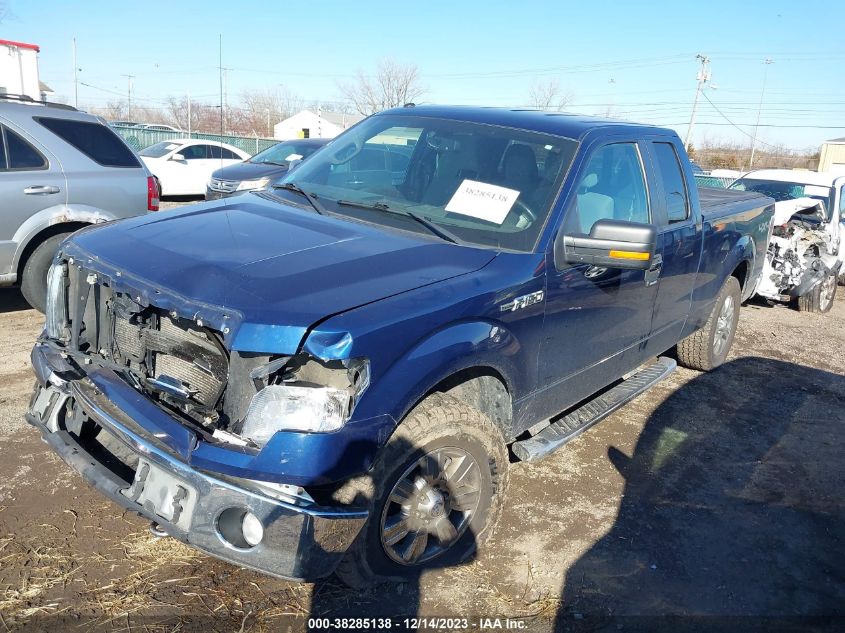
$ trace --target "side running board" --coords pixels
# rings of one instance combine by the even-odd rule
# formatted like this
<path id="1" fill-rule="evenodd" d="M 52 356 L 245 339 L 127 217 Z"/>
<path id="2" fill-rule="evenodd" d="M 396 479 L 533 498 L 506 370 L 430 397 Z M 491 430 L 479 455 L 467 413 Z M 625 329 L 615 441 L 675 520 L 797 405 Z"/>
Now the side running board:
<path id="1" fill-rule="evenodd" d="M 530 438 L 515 442 L 512 446 L 513 453 L 522 461 L 533 460 L 550 453 L 606 417 L 671 374 L 677 367 L 675 360 L 661 356 L 654 362 L 644 367 L 612 388 L 577 408 L 549 425 Z"/>

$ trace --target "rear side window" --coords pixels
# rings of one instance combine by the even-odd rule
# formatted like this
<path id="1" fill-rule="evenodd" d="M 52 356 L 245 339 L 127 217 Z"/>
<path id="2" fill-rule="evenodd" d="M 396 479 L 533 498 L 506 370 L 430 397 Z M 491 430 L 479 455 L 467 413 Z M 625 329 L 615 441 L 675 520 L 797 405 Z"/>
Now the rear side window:
<path id="1" fill-rule="evenodd" d="M 0 168 L 8 170 L 38 170 L 47 168 L 47 160 L 40 152 L 18 134 L 7 128 L 3 128 L 3 145 L 4 147 L 3 156 L 0 160 Z"/>
<path id="2" fill-rule="evenodd" d="M 689 216 L 688 198 L 681 165 L 674 147 L 671 143 L 655 142 L 653 147 L 664 190 L 667 197 L 667 208 L 668 222 L 671 223 L 686 220 Z"/>
<path id="3" fill-rule="evenodd" d="M 109 167 L 140 167 L 140 163 L 134 154 L 109 127 L 93 122 L 41 117 L 35 119 L 42 125 L 91 159 L 101 165 Z"/>
<path id="4" fill-rule="evenodd" d="M 185 146 L 180 152 L 186 160 L 201 160 L 211 158 L 211 146 L 200 144 L 194 144 L 196 145 Z"/>
<path id="5" fill-rule="evenodd" d="M 207 145 L 208 151 L 207 158 L 218 159 L 228 159 L 241 160 L 238 156 L 231 151 L 225 148 L 219 146 Z"/>

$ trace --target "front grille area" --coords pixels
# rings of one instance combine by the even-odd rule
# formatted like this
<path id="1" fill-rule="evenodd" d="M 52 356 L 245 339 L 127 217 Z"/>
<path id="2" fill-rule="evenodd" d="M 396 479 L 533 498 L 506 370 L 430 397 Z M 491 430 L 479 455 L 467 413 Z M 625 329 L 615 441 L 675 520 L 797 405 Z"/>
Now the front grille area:
<path id="1" fill-rule="evenodd" d="M 228 375 L 229 359 L 220 337 L 213 331 L 187 319 L 182 319 L 151 306 L 141 306 L 128 295 L 114 292 L 107 286 L 81 283 L 82 288 L 73 288 L 73 278 L 69 295 L 79 294 L 85 298 L 82 323 L 70 345 L 80 352 L 97 355 L 125 370 L 120 372 L 128 382 L 156 401 L 187 416 L 204 425 L 216 422 Z"/>
<path id="2" fill-rule="evenodd" d="M 225 193 L 229 193 L 234 192 L 239 184 L 239 181 L 235 181 L 212 178 L 209 183 L 209 187 L 211 190 Z"/>

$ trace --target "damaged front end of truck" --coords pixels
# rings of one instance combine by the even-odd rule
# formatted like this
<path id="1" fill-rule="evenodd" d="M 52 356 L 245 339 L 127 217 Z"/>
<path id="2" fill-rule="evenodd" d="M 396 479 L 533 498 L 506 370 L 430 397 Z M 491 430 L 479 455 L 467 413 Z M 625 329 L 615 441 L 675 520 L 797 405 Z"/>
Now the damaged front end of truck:
<path id="1" fill-rule="evenodd" d="M 345 425 L 369 382 L 369 366 L 366 360 L 323 360 L 291 347 L 291 354 L 251 352 L 235 349 L 234 336 L 243 326 L 239 313 L 201 304 L 144 283 L 66 244 L 50 271 L 46 327 L 31 355 L 38 383 L 26 419 L 40 430 L 46 442 L 91 484 L 119 504 L 150 520 L 157 533 L 170 535 L 225 560 L 269 574 L 290 579 L 315 579 L 331 573 L 367 519 L 366 511 L 334 505 L 311 492 L 347 471 L 364 470 L 368 464 L 342 462 L 350 443 L 365 441 L 356 424 Z M 384 420 L 384 428 L 392 428 L 392 420 Z M 332 433 L 346 425 L 345 433 Z M 380 422 L 368 420 L 367 428 Z"/>
<path id="2" fill-rule="evenodd" d="M 816 293 L 815 303 L 818 307 L 817 311 L 827 311 L 832 303 L 841 263 L 837 256 L 838 236 L 827 223 L 824 201 L 806 197 L 775 203 L 774 224 L 762 276 L 757 293 L 770 301 L 791 302 Z"/>

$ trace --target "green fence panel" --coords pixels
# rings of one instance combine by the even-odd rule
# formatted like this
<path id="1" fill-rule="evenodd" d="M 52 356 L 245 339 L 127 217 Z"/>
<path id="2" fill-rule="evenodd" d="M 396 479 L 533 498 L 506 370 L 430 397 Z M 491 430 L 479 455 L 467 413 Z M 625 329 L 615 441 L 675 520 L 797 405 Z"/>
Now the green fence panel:
<path id="1" fill-rule="evenodd" d="M 185 132 L 173 131 L 148 130 L 130 127 L 114 126 L 115 132 L 121 136 L 136 152 L 159 142 L 186 138 L 215 141 L 231 145 L 253 155 L 278 143 L 278 139 L 273 139 L 258 137 L 247 137 L 228 135 L 223 135 L 195 132 L 189 134 Z"/>
<path id="2" fill-rule="evenodd" d="M 705 174 L 694 174 L 697 186 L 704 187 L 725 189 L 737 178 L 731 177 L 713 176 Z"/>

